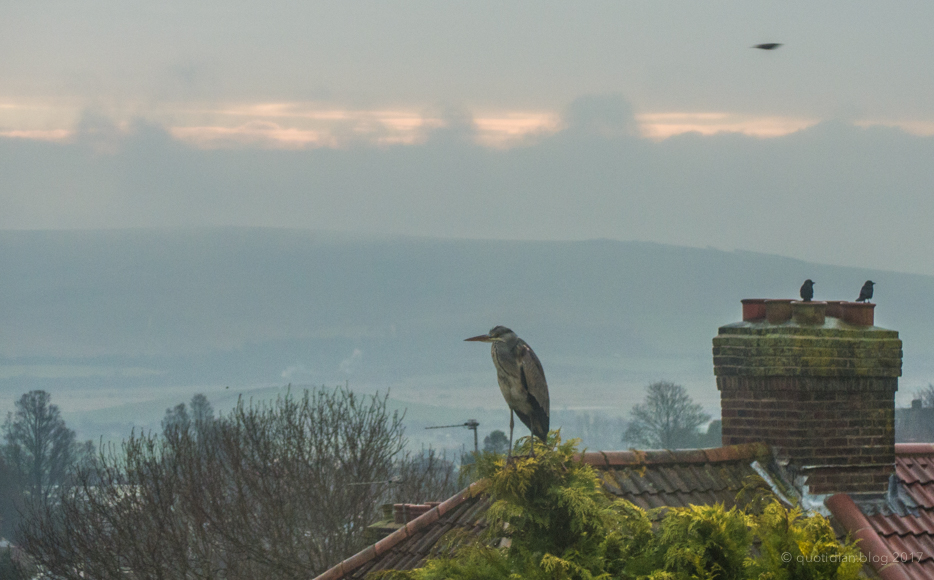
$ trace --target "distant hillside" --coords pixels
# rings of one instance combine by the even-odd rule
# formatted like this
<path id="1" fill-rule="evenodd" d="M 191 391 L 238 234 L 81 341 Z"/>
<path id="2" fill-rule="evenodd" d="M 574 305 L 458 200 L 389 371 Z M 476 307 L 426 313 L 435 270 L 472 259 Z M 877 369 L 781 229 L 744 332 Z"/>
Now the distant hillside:
<path id="1" fill-rule="evenodd" d="M 295 230 L 229 228 L 185 230 L 51 231 L 0 231 L 0 396 L 6 409 L 15 395 L 29 388 L 46 388 L 58 399 L 92 408 L 158 398 L 192 389 L 233 389 L 289 383 L 339 384 L 392 389 L 395 397 L 448 407 L 502 407 L 487 347 L 461 341 L 500 323 L 510 326 L 531 343 L 545 364 L 556 408 L 606 407 L 625 412 L 648 382 L 662 378 L 681 382 L 710 409 L 718 401 L 711 370 L 711 340 L 720 325 L 740 319 L 740 299 L 747 297 L 795 297 L 804 278 L 816 280 L 815 299 L 854 299 L 866 278 L 876 281 L 877 324 L 899 330 L 906 346 L 902 397 L 934 379 L 934 335 L 929 298 L 934 295 L 934 277 L 811 264 L 778 256 L 616 241 L 532 242 L 394 238 L 365 239 Z"/>

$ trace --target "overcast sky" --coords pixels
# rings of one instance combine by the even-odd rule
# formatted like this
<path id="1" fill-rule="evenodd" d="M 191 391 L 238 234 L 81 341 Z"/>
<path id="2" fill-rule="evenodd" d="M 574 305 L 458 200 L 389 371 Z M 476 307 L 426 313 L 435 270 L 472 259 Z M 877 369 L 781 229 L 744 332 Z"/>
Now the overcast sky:
<path id="1" fill-rule="evenodd" d="M 934 274 L 931 225 L 934 221 L 934 3 L 918 1 L 889 5 L 876 2 L 562 2 L 440 1 L 308 2 L 49 0 L 0 0 L 0 229 L 249 225 L 303 227 L 359 232 L 518 239 L 577 239 L 599 237 L 761 251 L 822 262 Z M 773 52 L 749 48 L 764 41 L 785 43 Z"/>

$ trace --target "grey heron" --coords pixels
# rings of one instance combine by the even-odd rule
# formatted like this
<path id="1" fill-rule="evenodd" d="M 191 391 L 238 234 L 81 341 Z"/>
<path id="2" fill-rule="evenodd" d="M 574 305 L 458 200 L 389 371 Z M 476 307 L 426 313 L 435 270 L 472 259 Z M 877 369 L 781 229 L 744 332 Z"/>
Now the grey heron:
<path id="1" fill-rule="evenodd" d="M 866 302 L 870 300 L 873 296 L 873 290 L 874 282 L 870 280 L 867 280 L 860 290 L 859 296 L 856 300 L 856 302 Z"/>
<path id="2" fill-rule="evenodd" d="M 549 397 L 547 384 L 541 363 L 529 345 L 511 330 L 503 326 L 496 326 L 487 334 L 469 338 L 464 341 L 478 341 L 491 343 L 491 353 L 501 391 L 510 409 L 510 428 L 509 453 L 511 457 L 513 443 L 514 415 L 518 415 L 520 419 L 530 430 L 532 435 L 546 442 L 549 429 Z"/>
<path id="3" fill-rule="evenodd" d="M 812 301 L 814 293 L 813 288 L 814 282 L 808 278 L 803 284 L 800 289 L 800 296 L 803 301 L 807 302 Z"/>

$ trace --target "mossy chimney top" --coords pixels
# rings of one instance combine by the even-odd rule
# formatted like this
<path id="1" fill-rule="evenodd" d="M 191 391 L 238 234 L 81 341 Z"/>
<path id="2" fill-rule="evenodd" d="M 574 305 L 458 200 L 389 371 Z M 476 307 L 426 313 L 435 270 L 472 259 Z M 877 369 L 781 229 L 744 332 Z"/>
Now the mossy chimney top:
<path id="1" fill-rule="evenodd" d="M 901 377 L 902 344 L 897 331 L 882 328 L 872 325 L 852 324 L 842 317 L 826 315 L 821 311 L 828 303 L 782 301 L 764 301 L 767 307 L 775 304 L 771 317 L 753 318 L 720 327 L 718 335 L 713 341 L 714 371 L 716 376 L 879 377 Z M 775 310 L 786 308 L 790 306 L 788 317 L 776 322 Z"/>

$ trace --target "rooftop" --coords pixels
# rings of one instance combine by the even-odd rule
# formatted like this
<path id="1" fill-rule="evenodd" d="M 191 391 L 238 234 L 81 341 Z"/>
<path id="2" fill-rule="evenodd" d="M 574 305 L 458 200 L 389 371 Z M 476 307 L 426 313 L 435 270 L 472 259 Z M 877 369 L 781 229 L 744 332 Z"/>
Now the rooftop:
<path id="1" fill-rule="evenodd" d="M 934 576 L 934 444 L 896 444 L 896 480 L 890 488 L 888 496 L 882 501 L 856 501 L 841 493 L 827 500 L 827 504 L 834 518 L 850 533 L 861 540 L 859 547 L 868 557 L 874 554 L 879 560 L 877 569 L 881 578 L 892 579 L 931 580 Z"/>
<path id="2" fill-rule="evenodd" d="M 887 580 L 934 580 L 934 443 L 894 444 L 894 396 L 901 373 L 902 345 L 897 332 L 874 326 L 874 304 L 847 302 L 804 302 L 789 300 L 743 299 L 743 322 L 722 326 L 713 341 L 714 369 L 721 395 L 723 440 L 734 445 L 698 450 L 588 452 L 579 458 L 599 471 L 606 492 L 646 509 L 722 503 L 729 508 L 739 504 L 747 491 L 750 499 L 770 495 L 783 503 L 827 513 L 839 534 L 854 537 L 866 558 L 865 573 Z M 320 575 L 319 580 L 361 578 L 370 572 L 384 569 L 413 570 L 441 549 L 440 538 L 456 528 L 476 535 L 483 529 L 488 500 L 473 486 L 416 517 L 370 547 Z"/>
<path id="3" fill-rule="evenodd" d="M 737 494 L 744 489 L 755 488 L 771 494 L 787 504 L 798 501 L 796 492 L 788 483 L 782 470 L 773 460 L 770 448 L 761 443 L 697 450 L 589 452 L 582 455 L 582 460 L 600 471 L 608 493 L 627 500 L 644 509 L 722 503 L 728 507 L 735 505 Z M 869 557 L 879 559 L 874 570 L 883 579 L 931 580 L 934 576 L 934 444 L 898 444 L 896 448 L 896 485 L 888 497 L 856 501 L 842 493 L 828 499 L 827 505 L 837 528 L 861 540 L 859 546 Z M 388 569 L 408 570 L 420 567 L 428 556 L 438 555 L 440 538 L 455 528 L 476 534 L 484 528 L 484 513 L 489 504 L 487 498 L 473 494 L 472 486 L 433 508 L 375 544 L 321 574 L 315 580 L 333 580 L 365 577 L 370 572 Z"/>
<path id="4" fill-rule="evenodd" d="M 699 450 L 590 452 L 581 455 L 582 460 L 600 471 L 607 491 L 644 509 L 722 502 L 728 507 L 735 505 L 737 494 L 744 489 L 757 488 L 785 499 L 775 482 L 782 481 L 777 466 L 772 464 L 769 448 L 761 443 Z M 484 513 L 489 504 L 486 498 L 474 495 L 470 487 L 428 511 L 370 547 L 319 575 L 316 580 L 331 580 L 361 578 L 371 572 L 387 569 L 407 570 L 420 567 L 427 557 L 437 554 L 440 538 L 451 530 L 458 529 L 479 533 L 484 527 Z"/>

